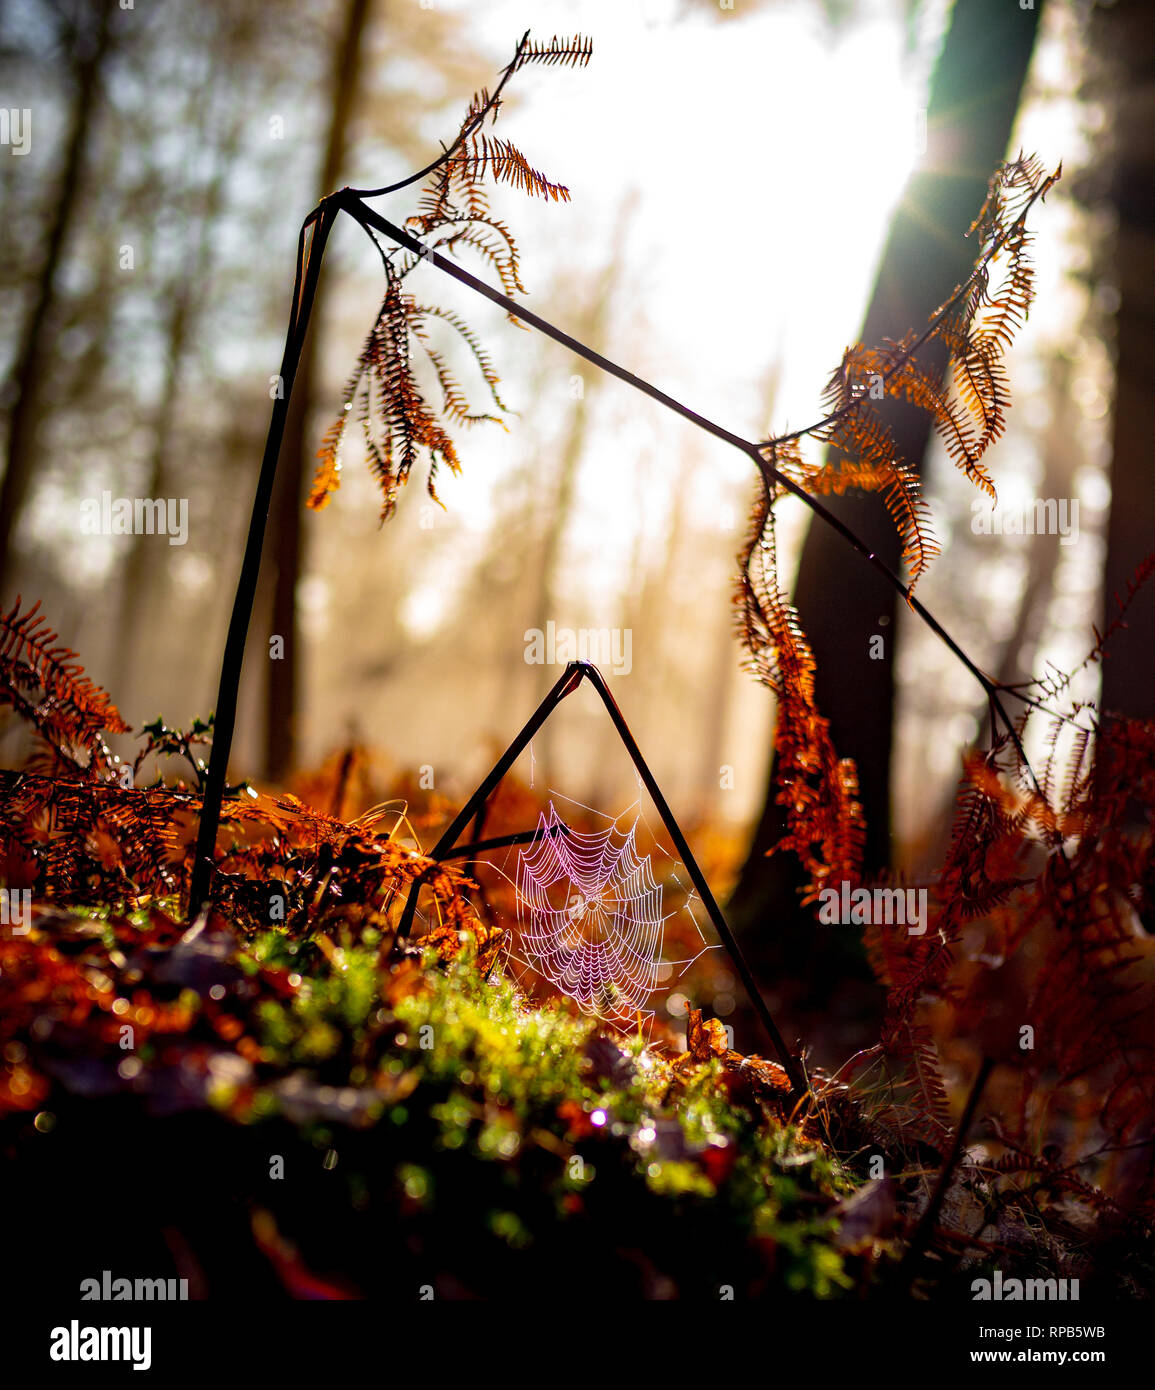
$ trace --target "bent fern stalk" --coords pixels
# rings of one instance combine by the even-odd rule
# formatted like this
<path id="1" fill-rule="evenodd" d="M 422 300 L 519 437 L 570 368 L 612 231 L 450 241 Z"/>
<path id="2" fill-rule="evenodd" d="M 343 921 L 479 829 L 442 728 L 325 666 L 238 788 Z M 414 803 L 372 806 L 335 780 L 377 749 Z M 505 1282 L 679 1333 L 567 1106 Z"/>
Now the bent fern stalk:
<path id="1" fill-rule="evenodd" d="M 587 38 L 532 44 L 527 30 L 494 91 L 475 94 L 453 142 L 424 169 L 394 184 L 372 189 L 345 188 L 326 197 L 303 223 L 282 373 L 284 396 L 275 401 L 222 665 L 213 744 L 189 894 L 190 916 L 208 902 L 242 667 L 277 457 L 328 235 L 341 212 L 360 224 L 380 255 L 387 279 L 383 302 L 346 390 L 343 409 L 324 436 L 308 505 L 321 510 L 340 482 L 340 453 L 351 418 L 359 423 L 387 519 L 414 466 L 424 459 L 431 496 L 441 464 L 457 472 L 461 463 L 449 427 L 503 421 L 497 374 L 478 337 L 458 316 L 406 293 L 403 281 L 425 261 L 503 309 L 513 323 L 535 329 L 749 457 L 758 475 L 756 498 L 737 585 L 738 626 L 752 672 L 777 696 L 778 799 L 787 812 L 787 833 L 779 848 L 797 851 L 807 871 L 811 899 L 829 879 L 858 877 L 863 829 L 854 762 L 838 757 L 814 697 L 814 658 L 795 611 L 779 585 L 774 553 L 774 502 L 786 493 L 797 497 L 880 572 L 979 683 L 1035 794 L 1043 796 L 1003 697 L 1042 707 L 1022 689 L 1001 686 L 980 669 L 913 592 L 937 550 L 915 468 L 895 455 L 892 438 L 870 404 L 878 386 L 929 412 L 952 460 L 976 486 L 993 496 L 994 484 L 982 461 L 986 450 L 1003 432 L 1008 397 L 1003 359 L 1030 306 L 1033 289 L 1025 218 L 1061 176 L 1022 156 L 999 167 L 970 233 L 979 241 L 974 270 L 918 333 L 874 347 L 848 348 L 824 393 L 825 416 L 802 430 L 755 441 L 730 431 L 585 345 L 511 297 L 523 291 L 516 238 L 488 207 L 485 177 L 551 201 L 567 201 L 568 189 L 544 176 L 512 143 L 481 133 L 497 117 L 508 81 L 525 65 L 586 65 L 593 51 Z M 880 493 L 900 534 L 909 581 L 892 571 L 820 499 L 850 488 Z M 431 333 L 441 323 L 464 341 L 483 381 L 490 408 L 476 410 Z M 428 178 L 416 213 L 401 227 L 368 206 L 367 200 L 398 192 Z M 948 346 L 954 391 L 918 366 L 918 352 L 935 337 Z M 499 278 L 500 290 L 477 278 L 451 258 L 469 249 Z M 425 398 L 413 364 L 427 358 L 441 394 L 440 406 Z M 830 458 L 820 466 L 803 458 L 804 438 L 828 447 Z M 1005 261 L 1005 273 L 994 291 L 991 276 Z"/>

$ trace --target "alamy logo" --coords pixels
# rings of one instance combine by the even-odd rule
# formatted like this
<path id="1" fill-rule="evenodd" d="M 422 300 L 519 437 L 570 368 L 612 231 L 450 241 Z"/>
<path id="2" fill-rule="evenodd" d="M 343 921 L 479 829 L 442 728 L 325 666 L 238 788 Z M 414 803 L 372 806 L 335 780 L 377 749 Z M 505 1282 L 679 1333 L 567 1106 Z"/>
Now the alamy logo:
<path id="1" fill-rule="evenodd" d="M 170 545 L 185 545 L 188 537 L 188 499 L 114 498 L 106 489 L 99 497 L 84 499 L 81 503 L 81 532 L 88 535 L 168 535 Z"/>
<path id="2" fill-rule="evenodd" d="M 1074 543 L 1079 539 L 1079 499 L 1040 499 L 1017 506 L 992 507 L 986 499 L 975 499 L 972 503 L 971 531 L 977 535 L 1057 535 L 1062 545 Z"/>
<path id="3" fill-rule="evenodd" d="M 151 1327 L 113 1327 L 79 1326 L 78 1320 L 73 1319 L 68 1327 L 58 1326 L 51 1330 L 50 1358 L 55 1361 L 132 1361 L 134 1370 L 148 1370 L 151 1366 Z"/>
<path id="4" fill-rule="evenodd" d="M 188 1278 L 148 1279 L 113 1278 L 110 1271 L 104 1270 L 100 1280 L 94 1277 L 83 1279 L 80 1285 L 81 1301 L 175 1301 L 188 1299 Z"/>
<path id="5" fill-rule="evenodd" d="M 974 1301 L 1079 1301 L 1079 1279 L 1040 1278 L 1020 1280 L 1016 1278 L 1004 1280 L 1001 1270 L 995 1270 L 993 1280 L 979 1278 L 972 1281 L 971 1288 Z"/>
<path id="6" fill-rule="evenodd" d="M 12 936 L 24 936 L 30 931 L 32 904 L 32 893 L 30 889 L 17 889 L 1 888 L 0 893 L 0 926 L 10 927 Z"/>
<path id="7" fill-rule="evenodd" d="M 899 923 L 907 926 L 909 935 L 922 935 L 926 932 L 928 909 L 928 890 L 895 888 L 853 888 L 844 880 L 839 888 L 825 888 L 820 891 L 818 920 L 824 924 L 858 925 Z"/>
<path id="8" fill-rule="evenodd" d="M 524 632 L 526 647 L 524 659 L 527 664 L 540 665 L 566 664 L 572 661 L 586 661 L 610 667 L 616 676 L 628 675 L 632 667 L 632 629 L 582 629 L 558 628 L 551 619 L 544 630 L 532 627 Z"/>
<path id="9" fill-rule="evenodd" d="M 13 156 L 25 156 L 30 152 L 31 136 L 31 110 L 27 108 L 0 108 L 0 144 L 9 145 Z"/>

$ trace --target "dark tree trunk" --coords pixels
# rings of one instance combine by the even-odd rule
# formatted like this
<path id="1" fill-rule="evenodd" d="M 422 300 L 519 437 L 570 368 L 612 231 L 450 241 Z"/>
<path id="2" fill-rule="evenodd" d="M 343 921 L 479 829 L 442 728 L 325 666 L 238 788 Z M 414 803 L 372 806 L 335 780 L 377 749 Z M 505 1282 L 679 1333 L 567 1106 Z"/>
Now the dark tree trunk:
<path id="1" fill-rule="evenodd" d="M 983 202 L 990 174 L 1005 157 L 1037 29 L 1038 13 L 1001 0 L 967 0 L 956 4 L 932 82 L 927 113 L 927 152 L 909 181 L 893 219 L 860 338 L 868 346 L 919 328 L 972 269 L 974 246 L 964 235 Z M 829 527 L 811 525 L 801 558 L 794 600 L 817 659 L 816 691 L 819 710 L 829 719 L 835 748 L 857 764 L 868 830 L 863 867 L 868 874 L 887 869 L 891 859 L 890 776 L 896 647 L 896 594 Z M 774 766 L 771 762 L 766 803 L 746 862 L 727 909 L 758 978 L 778 983 L 771 996 L 787 1027 L 812 1038 L 818 1063 L 836 1061 L 874 1039 L 881 1000 L 856 933 L 816 925 L 812 910 L 799 907 L 800 871 L 792 857 L 766 854 L 785 832 L 784 814 L 774 801 Z M 899 568 L 900 543 L 878 497 L 824 499 L 891 567 Z M 879 406 L 902 457 L 919 468 L 926 452 L 931 428 L 929 416 L 900 402 L 885 401 Z M 931 370 L 945 370 L 945 353 L 938 348 L 919 359 Z M 871 659 L 871 639 L 883 638 L 884 659 Z"/>
<path id="2" fill-rule="evenodd" d="M 290 405 L 273 496 L 262 567 L 270 576 L 272 592 L 270 633 L 284 640 L 284 659 L 271 661 L 266 647 L 267 676 L 264 733 L 264 775 L 272 781 L 282 781 L 295 762 L 300 695 L 301 647 L 295 593 L 304 565 L 305 546 L 302 528 L 302 511 L 309 450 L 308 424 L 315 391 L 317 348 L 327 300 L 326 279 L 320 280 L 310 331 L 305 343 Z M 332 81 L 332 114 L 318 189 L 318 199 L 337 188 L 345 158 L 361 63 L 361 43 L 371 0 L 349 0 L 343 32 L 334 54 Z"/>
<path id="3" fill-rule="evenodd" d="M 10 375 L 7 394 L 11 403 L 7 430 L 6 465 L 0 492 L 0 594 L 8 589 L 13 569 L 12 544 L 14 528 L 30 488 L 35 460 L 35 432 L 39 411 L 40 386 L 50 351 L 57 298 L 55 282 L 77 208 L 88 148 L 96 125 L 94 114 L 102 66 L 110 46 L 110 24 L 117 0 L 99 0 L 89 21 L 75 34 L 73 62 L 74 86 L 56 201 L 49 225 L 37 284 Z"/>
<path id="4" fill-rule="evenodd" d="M 983 201 L 989 177 L 1006 152 L 1036 33 L 1038 13 L 1000 0 L 967 0 L 956 5 L 931 86 L 927 117 L 927 150 L 896 211 L 860 339 L 869 346 L 921 327 L 972 267 L 974 246 L 963 236 Z M 886 868 L 890 859 L 890 776 L 896 633 L 896 594 L 829 527 L 811 525 L 802 554 L 794 599 L 817 658 L 817 706 L 830 721 L 835 748 L 856 761 L 868 828 L 864 868 L 869 872 Z M 749 928 L 794 912 L 795 866 L 765 853 L 783 834 L 784 818 L 773 800 L 773 766 L 766 804 L 744 869 L 729 906 L 737 926 Z M 827 498 L 827 502 L 893 569 L 899 566 L 899 540 L 878 498 Z M 889 400 L 880 406 L 902 457 L 918 468 L 926 452 L 931 426 L 928 414 Z M 919 359 L 930 369 L 944 371 L 946 353 L 937 343 Z M 870 647 L 875 634 L 883 638 L 885 659 L 871 659 Z"/>
<path id="5" fill-rule="evenodd" d="M 170 289 L 165 352 L 165 386 L 156 412 L 146 496 L 158 498 L 168 495 L 170 481 L 180 473 L 172 458 L 173 440 L 189 350 L 195 338 L 200 303 L 211 267 L 214 229 L 224 201 L 227 180 L 235 158 L 242 123 L 233 122 L 216 153 L 213 172 L 204 190 L 195 252 L 187 268 Z M 161 610 L 166 578 L 163 568 L 166 558 L 150 545 L 151 537 L 138 535 L 132 541 L 121 579 L 117 651 L 121 689 L 135 693 L 138 662 L 148 634 L 152 631 L 151 616 Z M 201 143 L 209 136 L 203 120 L 197 132 Z"/>
<path id="6" fill-rule="evenodd" d="M 1112 430 L 1111 496 L 1104 580 L 1107 620 L 1115 614 L 1114 595 L 1122 596 L 1137 565 L 1155 548 L 1155 490 L 1150 443 L 1155 432 L 1155 150 L 1151 137 L 1155 122 L 1155 12 L 1148 0 L 1119 0 L 1115 7 L 1097 12 L 1092 33 L 1093 49 L 1111 64 L 1110 94 L 1113 98 L 1113 145 L 1108 196 L 1117 213 L 1114 258 L 1120 301 L 1116 323 L 1116 384 Z M 1134 716 L 1155 718 L 1155 657 L 1152 653 L 1152 634 L 1155 629 L 1155 582 L 1148 583 L 1130 607 L 1126 627 L 1112 636 L 1103 669 L 1102 706 Z"/>

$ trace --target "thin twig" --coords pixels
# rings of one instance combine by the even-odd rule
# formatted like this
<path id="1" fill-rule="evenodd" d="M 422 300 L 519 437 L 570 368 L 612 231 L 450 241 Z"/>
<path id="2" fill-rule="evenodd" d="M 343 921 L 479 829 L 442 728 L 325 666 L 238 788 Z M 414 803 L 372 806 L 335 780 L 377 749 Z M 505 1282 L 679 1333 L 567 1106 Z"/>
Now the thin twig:
<path id="1" fill-rule="evenodd" d="M 921 1218 L 901 1263 L 900 1268 L 913 1274 L 915 1263 L 931 1238 L 952 1177 L 958 1162 L 979 1101 L 995 1065 L 994 1059 L 984 1056 L 971 1088 L 950 1149 L 927 1207 Z"/>
<path id="2" fill-rule="evenodd" d="M 215 714 L 213 742 L 195 848 L 188 909 L 190 918 L 196 915 L 208 899 L 229 758 L 234 730 L 245 647 L 259 578 L 260 564 L 278 460 L 293 388 L 308 328 L 326 242 L 340 209 L 336 201 L 325 198 L 303 223 L 300 234 L 291 311 L 281 369 L 281 393 L 274 402 L 222 663 Z"/>
<path id="3" fill-rule="evenodd" d="M 501 92 L 515 71 L 528 42 L 530 32 L 527 28 L 518 44 L 514 57 L 506 68 L 494 92 L 480 109 L 473 120 L 463 126 L 456 140 L 437 157 L 421 170 L 393 184 L 374 189 L 346 189 L 359 198 L 377 197 L 391 194 L 420 181 L 449 161 L 453 155 L 484 122 L 487 116 L 500 105 Z"/>

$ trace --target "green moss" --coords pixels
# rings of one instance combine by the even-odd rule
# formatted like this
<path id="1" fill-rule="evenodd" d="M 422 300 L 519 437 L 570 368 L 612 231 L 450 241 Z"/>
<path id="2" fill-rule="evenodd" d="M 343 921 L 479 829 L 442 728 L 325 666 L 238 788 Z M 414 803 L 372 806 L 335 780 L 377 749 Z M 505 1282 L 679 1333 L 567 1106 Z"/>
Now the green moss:
<path id="1" fill-rule="evenodd" d="M 476 1189 L 480 1229 L 510 1255 L 527 1258 L 560 1222 L 592 1221 L 611 1233 L 621 1213 L 641 1212 L 658 1229 L 695 1221 L 733 1251 L 761 1251 L 782 1287 L 828 1298 L 849 1286 L 830 1211 L 854 1183 L 830 1152 L 761 1110 L 736 1104 L 722 1084 L 720 1062 L 675 1071 L 639 1039 L 615 1040 L 620 1056 L 604 1076 L 590 1061 L 596 1025 L 561 1002 L 530 1006 L 502 976 L 484 981 L 469 964 L 446 967 L 432 961 L 412 991 L 393 1001 L 373 944 L 347 943 L 330 953 L 272 930 L 249 941 L 240 952 L 240 967 L 252 977 L 264 967 L 297 976 L 292 996 L 262 1000 L 252 1014 L 264 1068 L 322 1070 L 328 1085 L 358 1088 L 379 1098 L 363 1110 L 362 1127 L 379 1126 L 407 1156 L 391 1165 L 402 1209 L 446 1220 L 442 1205 Z M 357 1210 L 365 1207 L 377 1176 L 342 1156 Z M 253 1122 L 273 1117 L 281 1106 L 260 1086 L 245 1118 Z M 338 1128 L 308 1129 L 313 1144 L 346 1152 Z"/>

